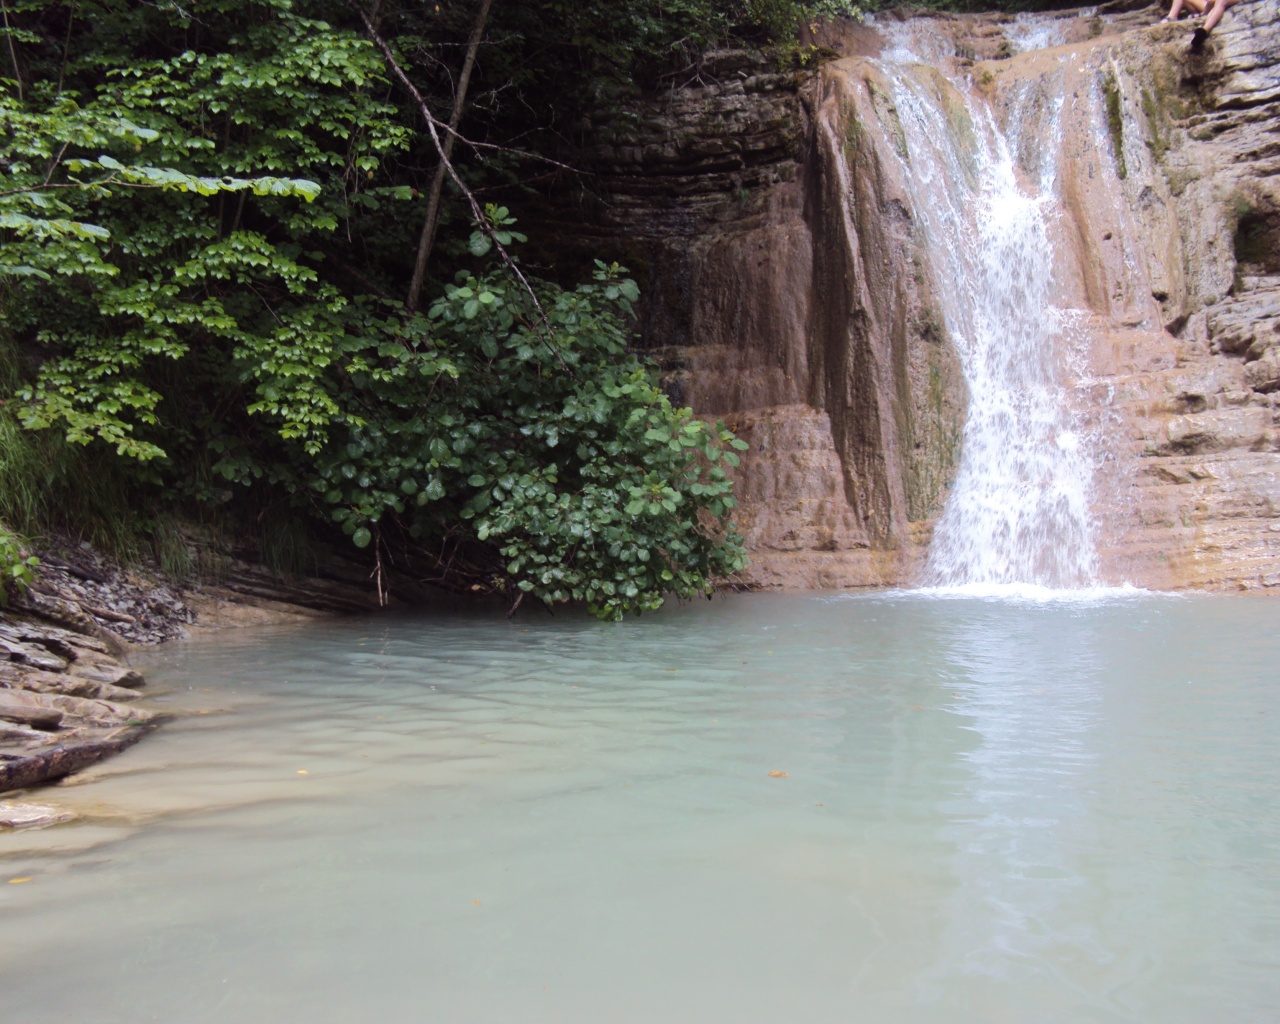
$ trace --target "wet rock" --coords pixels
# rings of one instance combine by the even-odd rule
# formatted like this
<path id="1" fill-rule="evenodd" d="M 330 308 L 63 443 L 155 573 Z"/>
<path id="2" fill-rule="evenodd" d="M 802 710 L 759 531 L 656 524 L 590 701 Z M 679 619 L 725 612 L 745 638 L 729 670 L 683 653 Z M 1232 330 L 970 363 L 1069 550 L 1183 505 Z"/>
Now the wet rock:
<path id="1" fill-rule="evenodd" d="M 675 83 L 638 115 L 651 135 L 635 147 L 602 143 L 584 156 L 602 186 L 592 205 L 553 211 L 564 251 L 563 224 L 587 222 L 578 244 L 616 249 L 648 280 L 640 323 L 645 345 L 660 361 L 668 391 L 703 415 L 724 418 L 751 445 L 736 476 L 740 502 L 736 517 L 752 557 L 745 582 L 767 586 L 837 586 L 909 582 L 957 466 L 966 395 L 917 225 L 929 200 L 901 173 L 891 84 L 871 61 L 891 40 L 875 26 L 846 24 L 818 31 L 813 41 L 845 58 L 765 91 L 765 70 L 741 60 L 730 74 Z M 1101 444 L 1095 506 L 1106 578 L 1160 587 L 1236 587 L 1274 574 L 1274 524 L 1280 513 L 1280 155 L 1280 25 L 1265 4 L 1232 7 L 1201 56 L 1186 53 L 1186 25 L 1159 25 L 1154 11 L 1126 4 L 1052 15 L 1050 48 L 1022 51 L 1017 22 L 1002 15 L 931 15 L 929 34 L 916 37 L 929 65 L 964 64 L 1000 120 L 1022 124 L 1014 156 L 1027 178 L 1054 177 L 1064 210 L 1050 225 L 1060 258 L 1057 304 L 1078 311 L 1079 360 L 1069 393 Z M 964 125 L 963 104 L 940 73 L 934 91 Z"/>
<path id="2" fill-rule="evenodd" d="M 1244 371 L 1245 380 L 1251 389 L 1258 393 L 1267 394 L 1280 390 L 1280 351 L 1271 348 L 1261 358 L 1246 364 Z"/>
<path id="3" fill-rule="evenodd" d="M 62 694 L 32 694 L 31 697 L 39 701 L 42 706 L 57 709 L 64 713 L 68 722 L 77 726 L 110 727 L 141 724 L 152 721 L 156 717 L 155 713 L 132 705 L 120 704 L 110 701 L 84 698 Z"/>
<path id="4" fill-rule="evenodd" d="M 50 740 L 50 734 L 26 726 L 6 721 L 0 720 L 0 748 L 25 750 L 35 746 L 47 744 Z M 18 755 L 4 752 L 0 749 L 0 760 Z"/>
<path id="5" fill-rule="evenodd" d="M 0 718 L 45 729 L 94 727 L 111 728 L 127 724 L 141 724 L 155 718 L 154 713 L 131 705 L 104 700 L 79 697 L 58 692 L 38 692 L 25 689 L 8 688 L 0 691 Z"/>
<path id="6" fill-rule="evenodd" d="M 0 720 L 30 726 L 37 729 L 50 730 L 57 729 L 62 723 L 65 714 L 59 709 L 40 702 L 39 695 L 27 693 L 23 691 L 6 691 L 0 694 Z"/>
<path id="7" fill-rule="evenodd" d="M 78 817 L 73 811 L 48 805 L 22 802 L 4 801 L 0 803 L 0 828 L 15 829 L 42 828 L 71 821 Z"/>
<path id="8" fill-rule="evenodd" d="M 60 693 L 80 697 L 93 698 L 126 703 L 143 698 L 144 694 L 137 690 L 100 682 L 72 674 L 62 674 L 32 670 L 9 663 L 0 662 L 0 688 L 18 688 L 41 693 Z"/>
<path id="9" fill-rule="evenodd" d="M 59 657 L 43 646 L 26 642 L 16 638 L 14 630 L 6 630 L 0 627 L 0 657 L 41 670 L 60 672 L 67 668 L 67 661 Z"/>
<path id="10" fill-rule="evenodd" d="M 1253 450 L 1263 446 L 1267 437 L 1270 418 L 1264 410 L 1237 409 L 1174 417 L 1167 424 L 1167 442 L 1155 451 L 1161 454 L 1207 454 L 1239 449 Z"/>
<path id="11" fill-rule="evenodd" d="M 73 679 L 82 680 L 88 683 L 110 688 L 136 688 L 146 685 L 143 677 L 131 668 L 117 664 L 105 664 L 101 662 L 89 662 L 82 660 L 69 667 L 68 673 Z"/>
<path id="12" fill-rule="evenodd" d="M 1211 341 L 1221 353 L 1245 355 L 1256 360 L 1266 351 L 1280 344 L 1280 290 L 1273 292 L 1268 289 L 1210 307 L 1207 324 Z"/>
<path id="13" fill-rule="evenodd" d="M 34 603 L 39 611 L 10 609 L 0 613 L 0 699 L 0 792 L 28 787 L 58 779 L 128 747 L 162 720 L 155 712 L 130 703 L 143 696 L 136 688 L 120 686 L 121 681 L 141 685 L 142 677 L 111 654 L 119 648 L 101 635 L 99 625 L 55 593 L 44 593 Z"/>
<path id="14" fill-rule="evenodd" d="M 907 184 L 892 135 L 879 129 L 886 83 L 874 64 L 850 58 L 812 73 L 778 74 L 773 58 L 758 54 L 721 55 L 697 74 L 639 105 L 636 148 L 619 147 L 601 138 L 609 118 L 592 118 L 596 138 L 571 162 L 592 168 L 601 191 L 579 239 L 565 239 L 563 224 L 583 219 L 554 206 L 534 235 L 564 246 L 605 244 L 648 282 L 641 318 L 642 344 L 659 358 L 667 391 L 702 415 L 721 418 L 750 444 L 735 475 L 739 505 L 735 516 L 753 557 L 740 583 L 762 586 L 874 585 L 901 581 L 918 551 L 916 527 L 938 513 L 955 469 L 967 397 L 958 362 L 920 257 Z M 871 28 L 850 28 L 854 48 L 870 43 Z"/>
<path id="15" fill-rule="evenodd" d="M 121 752 L 141 739 L 155 724 L 120 728 L 92 738 L 69 740 L 27 752 L 20 756 L 0 754 L 0 792 L 26 788 L 64 777 Z"/>

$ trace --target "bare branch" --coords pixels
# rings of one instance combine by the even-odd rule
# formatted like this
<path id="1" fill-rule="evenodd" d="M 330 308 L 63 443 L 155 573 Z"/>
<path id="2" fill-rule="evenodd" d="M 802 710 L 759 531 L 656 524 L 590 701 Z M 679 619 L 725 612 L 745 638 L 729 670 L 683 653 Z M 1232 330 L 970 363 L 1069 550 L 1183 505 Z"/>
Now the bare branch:
<path id="1" fill-rule="evenodd" d="M 580 175 L 584 175 L 588 173 L 571 165 L 537 153 L 496 144 L 479 142 L 467 138 L 461 135 L 456 135 L 459 141 L 477 153 L 481 150 L 490 150 L 513 155 L 521 158 L 543 163 Z"/>
<path id="2" fill-rule="evenodd" d="M 442 161 L 433 178 L 429 194 L 427 210 L 421 232 L 406 307 L 411 310 L 418 308 L 428 260 L 433 247 L 438 225 L 445 174 L 445 160 L 451 158 L 459 124 L 465 109 L 467 92 L 478 49 L 481 41 L 493 0 L 480 0 L 480 7 L 476 16 L 455 93 L 454 105 L 448 126 L 449 134 L 444 140 L 444 147 L 441 153 Z"/>
<path id="3" fill-rule="evenodd" d="M 20 103 L 24 100 L 23 84 L 13 38 L 13 31 L 9 22 L 8 3 L 0 0 L 0 12 L 3 16 L 3 20 L 17 91 L 17 97 Z"/>
<path id="4" fill-rule="evenodd" d="M 534 331 L 554 354 L 564 370 L 573 375 L 550 336 L 548 318 L 535 291 L 506 248 L 496 237 L 496 232 L 471 189 L 463 182 L 446 152 L 438 130 L 441 123 L 436 119 L 425 99 L 399 63 L 386 40 L 380 35 L 365 12 L 355 0 L 347 0 L 347 4 L 356 14 L 364 25 L 370 39 L 383 55 L 394 75 L 401 83 L 419 108 L 426 122 L 429 133 L 446 172 L 466 201 L 477 227 L 487 235 L 507 268 L 528 295 L 537 314 L 537 321 L 533 326 Z"/>

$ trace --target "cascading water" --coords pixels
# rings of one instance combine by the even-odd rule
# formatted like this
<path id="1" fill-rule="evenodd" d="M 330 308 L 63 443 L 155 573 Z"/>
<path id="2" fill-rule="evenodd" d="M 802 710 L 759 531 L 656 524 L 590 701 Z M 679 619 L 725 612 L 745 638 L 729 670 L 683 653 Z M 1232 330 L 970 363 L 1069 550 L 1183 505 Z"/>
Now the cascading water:
<path id="1" fill-rule="evenodd" d="M 1012 23 L 1004 26 L 1004 34 L 1014 53 L 1024 53 L 1059 45 L 1065 41 L 1064 23 L 1061 19 L 1049 18 L 1037 15 L 1024 13 L 1016 15 Z M 1087 8 L 1073 13 L 1073 17 L 1083 17 L 1091 13 Z"/>
<path id="2" fill-rule="evenodd" d="M 944 81 L 935 69 L 911 62 L 911 42 L 898 39 L 884 65 L 902 135 L 899 157 L 916 189 L 915 214 L 931 257 L 937 296 L 950 337 L 959 352 L 969 391 L 969 411 L 963 434 L 961 463 L 947 504 L 936 528 L 925 571 L 925 582 L 935 586 L 1029 584 L 1052 588 L 1080 588 L 1096 583 L 1099 565 L 1089 504 L 1094 460 L 1063 381 L 1074 353 L 1071 311 L 1056 308 L 1053 301 L 1054 255 L 1046 222 L 1054 207 L 1052 170 L 1032 169 L 1037 180 L 1028 182 L 1015 163 L 1018 123 L 1003 134 L 988 109 L 971 96 L 967 84 Z"/>

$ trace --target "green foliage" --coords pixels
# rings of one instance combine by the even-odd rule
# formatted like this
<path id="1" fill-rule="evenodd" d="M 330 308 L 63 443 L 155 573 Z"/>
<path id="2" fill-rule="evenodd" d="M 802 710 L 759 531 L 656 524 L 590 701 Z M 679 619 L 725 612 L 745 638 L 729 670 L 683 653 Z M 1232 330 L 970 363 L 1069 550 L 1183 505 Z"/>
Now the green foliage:
<path id="1" fill-rule="evenodd" d="M 627 326 L 638 291 L 619 267 L 599 263 L 594 282 L 566 291 L 544 283 L 540 290 L 546 319 L 541 321 L 529 297 L 500 272 L 477 277 L 463 271 L 428 312 L 429 332 L 384 341 L 342 396 L 342 423 L 318 457 L 308 486 L 332 508 L 332 517 L 358 548 L 377 543 L 388 524 L 412 539 L 451 537 L 475 587 L 509 593 L 522 590 L 547 602 L 584 601 L 595 614 L 608 618 L 660 605 L 664 591 L 687 597 L 706 589 L 710 578 L 737 571 L 744 564 L 740 542 L 724 520 L 734 503 L 725 467 L 737 465 L 732 434 L 671 406 L 651 369 L 627 352 Z M 422 405 L 423 378 L 431 378 L 432 402 Z"/>
<path id="2" fill-rule="evenodd" d="M 810 0 L 806 5 L 808 16 L 812 18 L 835 18 L 840 17 L 857 18 L 878 5 L 874 3 L 858 2 L 854 0 Z"/>
<path id="3" fill-rule="evenodd" d="M 51 431 L 26 431 L 14 414 L 14 404 L 0 399 L 0 519 L 19 535 L 37 538 L 56 530 L 78 540 L 87 540 L 104 553 L 121 560 L 132 560 L 142 548 L 144 520 L 131 510 L 130 495 L 135 486 L 127 465 L 117 460 L 100 458 L 97 452 L 67 442 L 61 434 Z M 22 379 L 15 348 L 0 333 L 0 395 L 11 395 Z"/>
<path id="4" fill-rule="evenodd" d="M 0 165 L 7 173 L 0 195 L 0 228 L 5 230 L 0 280 L 26 283 L 3 308 L 4 324 L 13 334 L 33 336 L 47 353 L 38 379 L 23 390 L 25 426 L 36 429 L 59 425 L 75 444 L 100 438 L 124 455 L 148 461 L 165 453 L 141 428 L 162 426 L 156 410 L 162 396 L 141 371 L 157 359 L 181 359 L 198 340 L 222 346 L 235 360 L 268 355 L 263 373 L 277 373 L 300 348 L 314 351 L 322 341 L 304 337 L 333 301 L 332 290 L 310 288 L 318 277 L 298 243 L 309 234 L 334 231 L 352 195 L 314 204 L 321 188 L 311 177 L 245 176 L 244 170 L 290 171 L 332 177 L 335 167 L 356 182 L 376 165 L 379 154 L 400 145 L 405 130 L 385 121 L 390 109 L 361 92 L 376 81 L 381 67 L 367 42 L 283 10 L 264 24 L 250 24 L 226 42 L 235 52 L 184 51 L 168 59 L 145 60 L 109 70 L 92 96 L 35 82 L 22 100 L 11 94 L 0 99 Z M 303 421 L 324 411 L 320 396 L 300 394 L 296 415 Z M 281 205 L 294 196 L 306 203 Z"/>
<path id="5" fill-rule="evenodd" d="M 279 577 L 300 577 L 317 573 L 317 558 L 308 529 L 308 523 L 297 516 L 286 514 L 290 511 L 286 508 L 268 513 L 262 517 L 261 548 L 261 560 L 264 565 Z"/>
<path id="6" fill-rule="evenodd" d="M 151 551 L 156 563 L 168 578 L 180 582 L 185 581 L 194 575 L 195 563 L 185 538 L 176 522 L 166 514 L 155 518 L 149 525 Z"/>
<path id="7" fill-rule="evenodd" d="M 34 569 L 39 563 L 39 559 L 25 554 L 18 538 L 14 535 L 0 521 L 0 607 L 7 606 L 13 593 L 24 591 L 34 580 Z"/>
<path id="8" fill-rule="evenodd" d="M 1104 97 L 1107 123 L 1116 165 L 1117 176 L 1122 180 L 1126 179 L 1128 171 L 1124 150 L 1124 131 L 1123 98 L 1119 83 L 1113 74 L 1107 73 L 1102 82 Z"/>
<path id="9" fill-rule="evenodd" d="M 494 33 L 509 43 L 491 57 L 485 76 L 492 88 L 519 92 L 523 101 L 516 109 L 526 132 L 530 113 L 557 111 L 558 127 L 585 108 L 596 109 L 618 104 L 639 89 L 656 87 L 689 72 L 706 50 L 728 46 L 772 46 L 788 51 L 794 47 L 798 29 L 820 17 L 858 17 L 876 5 L 855 0 L 620 0 L 611 4 L 582 3 L 577 0 L 552 0 L 543 3 L 497 5 L 493 11 Z"/>
<path id="10" fill-rule="evenodd" d="M 0 513 L 37 530 L 61 518 L 140 524 L 114 543 L 150 550 L 178 576 L 190 571 L 190 556 L 166 516 L 131 516 L 128 506 L 156 502 L 204 517 L 261 522 L 264 558 L 279 571 L 308 570 L 313 560 L 305 520 L 343 537 L 370 558 L 455 587 L 585 603 L 605 619 L 659 605 L 665 592 L 689 597 L 742 565 L 742 548 L 729 524 L 733 435 L 670 405 L 652 369 L 626 350 L 638 290 L 619 267 L 599 264 L 595 280 L 571 288 L 534 280 L 535 298 L 492 250 L 523 242 L 508 205 L 489 204 L 483 227 L 447 211 L 445 256 L 463 268 L 436 285 L 427 313 L 411 313 L 399 302 L 433 164 L 412 106 L 398 107 L 381 59 L 340 3 L 220 0 L 199 8 L 99 0 L 78 5 L 12 3 L 13 74 L 0 94 L 0 340 L 24 354 L 0 420 L 0 478 L 15 481 L 14 498 L 0 497 Z M 578 58 L 577 70 L 543 76 L 550 82 L 606 64 L 629 39 L 610 17 L 640 36 L 635 63 L 688 46 L 675 31 L 704 42 L 729 21 L 701 0 L 636 0 L 607 15 L 586 4 L 546 4 L 535 18 L 508 4 L 529 31 L 494 59 L 484 103 L 495 103 L 497 75 L 513 90 L 538 79 L 530 54 L 552 26 L 576 25 L 557 53 Z M 401 51 L 421 52 L 436 27 L 443 45 L 466 26 L 463 9 L 391 4 L 384 11 Z M 14 413 L 28 432 L 17 439 Z"/>

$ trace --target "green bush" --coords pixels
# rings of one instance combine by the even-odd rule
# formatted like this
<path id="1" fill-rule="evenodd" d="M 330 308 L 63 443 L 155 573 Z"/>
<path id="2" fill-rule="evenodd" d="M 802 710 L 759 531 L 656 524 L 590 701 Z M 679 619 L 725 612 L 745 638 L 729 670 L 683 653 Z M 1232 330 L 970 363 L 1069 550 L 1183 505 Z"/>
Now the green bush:
<path id="1" fill-rule="evenodd" d="M 39 559 L 24 552 L 20 540 L 7 529 L 4 524 L 0 522 L 0 606 L 8 606 L 11 597 L 14 593 L 24 591 L 34 580 L 34 569 L 39 563 Z"/>
<path id="2" fill-rule="evenodd" d="M 122 481 L 125 524 L 130 503 L 271 523 L 262 536 L 278 567 L 307 561 L 307 539 L 288 524 L 303 520 L 348 539 L 378 570 L 386 564 L 458 588 L 585 602 L 602 618 L 659 605 L 665 593 L 689 596 L 742 565 L 742 547 L 729 525 L 734 438 L 669 403 L 652 368 L 627 351 L 637 289 L 619 267 L 599 263 L 596 279 L 571 288 L 534 279 L 529 287 L 491 248 L 520 241 L 507 209 L 492 205 L 471 239 L 442 250 L 462 268 L 449 285 L 438 282 L 427 313 L 411 311 L 398 298 L 424 195 L 401 164 L 421 141 L 415 110 L 396 108 L 382 57 L 355 28 L 313 16 L 342 5 L 224 0 L 193 22 L 182 7 L 106 0 L 41 21 L 39 3 L 17 3 L 14 12 L 47 34 L 9 35 L 26 48 L 0 98 L 0 333 L 26 355 L 0 428 L 15 411 L 36 442 L 0 436 L 6 474 L 29 490 L 2 512 L 38 528 L 60 516 L 67 496 L 103 481 Z M 186 549 L 149 510 L 141 529 L 160 560 L 186 573 Z M 420 6 L 390 9 L 391 19 L 432 19 Z M 67 476 L 74 464 L 89 468 L 84 482 Z M 108 510 L 115 488 L 91 504 Z"/>

